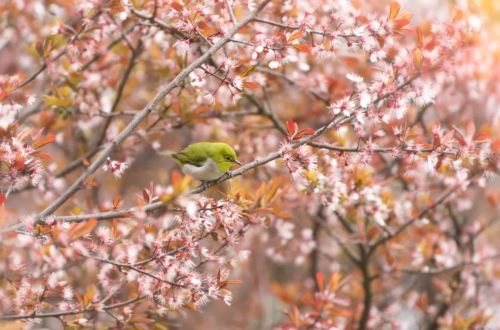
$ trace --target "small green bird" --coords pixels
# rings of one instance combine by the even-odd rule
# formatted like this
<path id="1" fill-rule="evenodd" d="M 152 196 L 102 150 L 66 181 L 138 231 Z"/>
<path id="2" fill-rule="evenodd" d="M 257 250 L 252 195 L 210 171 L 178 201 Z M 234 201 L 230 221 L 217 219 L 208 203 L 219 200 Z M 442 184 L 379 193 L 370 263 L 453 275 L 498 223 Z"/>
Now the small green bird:
<path id="1" fill-rule="evenodd" d="M 172 157 L 177 160 L 183 172 L 203 182 L 212 181 L 218 179 L 222 176 L 227 173 L 231 166 L 235 164 L 242 165 L 237 159 L 236 153 L 230 145 L 220 142 L 201 142 L 191 144 L 179 152 L 172 154 Z"/>

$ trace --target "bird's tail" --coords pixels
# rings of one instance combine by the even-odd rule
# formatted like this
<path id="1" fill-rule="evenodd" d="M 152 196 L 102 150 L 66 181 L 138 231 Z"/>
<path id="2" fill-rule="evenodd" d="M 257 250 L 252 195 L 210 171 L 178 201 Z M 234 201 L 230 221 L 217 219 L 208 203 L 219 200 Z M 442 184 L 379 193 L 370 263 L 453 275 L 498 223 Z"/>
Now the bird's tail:
<path id="1" fill-rule="evenodd" d="M 175 151 L 169 150 L 159 150 L 155 152 L 160 156 L 171 157 L 178 161 L 179 159 Z"/>

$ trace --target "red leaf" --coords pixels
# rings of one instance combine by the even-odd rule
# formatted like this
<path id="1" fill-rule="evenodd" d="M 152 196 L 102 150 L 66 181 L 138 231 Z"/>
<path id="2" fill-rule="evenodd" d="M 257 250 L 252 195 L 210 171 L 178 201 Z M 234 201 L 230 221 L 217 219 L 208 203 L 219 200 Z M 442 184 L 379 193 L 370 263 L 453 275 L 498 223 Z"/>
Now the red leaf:
<path id="1" fill-rule="evenodd" d="M 307 128 L 297 133 L 294 137 L 294 139 L 299 139 L 305 136 L 307 136 L 311 135 L 315 133 L 315 130 L 311 128 Z"/>
<path id="2" fill-rule="evenodd" d="M 286 124 L 287 128 L 288 134 L 293 137 L 297 132 L 298 130 L 298 125 L 295 121 L 291 120 L 287 120 Z"/>
<path id="3" fill-rule="evenodd" d="M 0 194 L 0 206 L 3 206 L 5 203 L 7 199 L 5 194 L 1 193 Z"/>
<path id="4" fill-rule="evenodd" d="M 142 194 L 143 192 L 143 200 L 147 203 L 151 202 L 150 201 L 150 197 L 148 189 L 144 188 Z"/>
<path id="5" fill-rule="evenodd" d="M 25 164 L 24 159 L 20 153 L 19 150 L 16 154 L 16 157 L 14 161 L 14 166 L 17 170 L 22 171 L 24 171 L 25 167 Z"/>
<path id="6" fill-rule="evenodd" d="M 323 273 L 319 272 L 316 275 L 316 279 L 318 287 L 320 291 L 323 291 L 324 287 L 324 280 L 325 278 Z"/>
<path id="7" fill-rule="evenodd" d="M 435 149 L 441 146 L 441 137 L 438 131 L 439 131 L 437 128 L 435 132 L 433 129 L 433 149 Z"/>
<path id="8" fill-rule="evenodd" d="M 258 83 L 249 81 L 245 81 L 243 84 L 245 88 L 250 89 L 256 89 L 260 88 L 260 85 Z"/>

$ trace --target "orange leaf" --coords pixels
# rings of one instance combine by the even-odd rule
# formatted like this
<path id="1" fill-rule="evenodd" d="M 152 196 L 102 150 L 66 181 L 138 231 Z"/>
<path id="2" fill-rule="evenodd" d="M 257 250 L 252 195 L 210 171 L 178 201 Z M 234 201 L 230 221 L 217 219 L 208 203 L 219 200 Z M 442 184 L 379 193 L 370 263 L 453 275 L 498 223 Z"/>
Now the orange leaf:
<path id="1" fill-rule="evenodd" d="M 336 272 L 331 275 L 328 286 L 330 291 L 332 292 L 336 292 L 339 288 L 341 283 L 341 274 L 338 272 Z"/>
<path id="2" fill-rule="evenodd" d="M 423 33 L 421 27 L 417 27 L 416 30 L 417 39 L 417 43 L 420 49 L 424 47 L 424 40 Z"/>
<path id="3" fill-rule="evenodd" d="M 416 48 L 413 53 L 413 59 L 415 67 L 420 70 L 422 66 L 423 62 L 423 57 L 422 52 L 420 48 Z"/>
<path id="4" fill-rule="evenodd" d="M 412 16 L 412 14 L 410 13 L 406 13 L 402 15 L 400 15 L 402 16 L 398 19 L 394 21 L 394 26 L 396 30 L 399 30 L 410 23 Z"/>
<path id="5" fill-rule="evenodd" d="M 285 178 L 281 177 L 277 177 L 279 178 L 274 179 L 268 184 L 265 185 L 265 191 L 262 196 L 262 197 L 259 202 L 260 202 L 260 206 L 263 207 L 267 206 L 275 197 L 280 187 L 284 186 Z"/>
<path id="6" fill-rule="evenodd" d="M 351 56 L 343 56 L 342 59 L 346 66 L 347 66 L 352 69 L 356 68 L 359 64 L 359 59 Z"/>
<path id="7" fill-rule="evenodd" d="M 401 7 L 399 3 L 397 2 L 392 2 L 390 6 L 389 20 L 395 20 L 399 12 Z"/>
<path id="8" fill-rule="evenodd" d="M 250 89 L 257 89 L 261 86 L 258 83 L 249 81 L 245 81 L 243 84 L 245 88 Z"/>
<path id="9" fill-rule="evenodd" d="M 37 152 L 36 154 L 37 158 L 41 159 L 42 160 L 50 161 L 52 160 L 52 156 L 50 154 L 43 152 Z"/>
<path id="10" fill-rule="evenodd" d="M 113 199 L 113 208 L 114 210 L 118 209 L 118 208 L 120 205 L 122 201 L 120 196 L 115 196 Z"/>
<path id="11" fill-rule="evenodd" d="M 73 225 L 68 234 L 74 240 L 75 240 L 93 231 L 97 224 L 97 220 L 98 219 L 94 218 L 87 221 L 86 221 Z"/>
<path id="12" fill-rule="evenodd" d="M 183 6 L 177 2 L 172 2 L 171 5 L 172 8 L 179 12 L 183 10 Z"/>
<path id="13" fill-rule="evenodd" d="M 8 92 L 4 90 L 0 90 L 0 101 L 1 101 L 8 97 L 9 96 L 9 92 Z"/>
<path id="14" fill-rule="evenodd" d="M 55 135 L 51 134 L 44 136 L 36 140 L 32 143 L 32 147 L 36 149 L 37 149 L 51 143 L 55 141 Z"/>
<path id="15" fill-rule="evenodd" d="M 491 146 L 494 151 L 500 151 L 500 139 L 497 139 L 491 142 Z"/>
<path id="16" fill-rule="evenodd" d="M 216 33 L 217 31 L 216 29 L 208 25 L 204 22 L 200 22 L 198 25 L 200 29 L 204 36 L 208 37 Z"/>
<path id="17" fill-rule="evenodd" d="M 290 320 L 296 327 L 300 327 L 301 325 L 301 318 L 299 308 L 298 310 L 297 306 L 293 306 L 291 311 L 289 313 Z"/>
<path id="18" fill-rule="evenodd" d="M 178 186 L 179 186 L 182 181 L 182 176 L 180 172 L 176 170 L 173 170 L 171 174 L 171 181 L 172 185 L 174 188 Z"/>
<path id="19" fill-rule="evenodd" d="M 299 45 L 294 45 L 295 48 L 300 51 L 303 52 L 310 54 L 312 53 L 312 47 L 310 45 L 306 44 L 297 44 Z"/>
<path id="20" fill-rule="evenodd" d="M 498 201 L 498 199 L 496 195 L 490 192 L 491 193 L 487 193 L 486 197 L 488 202 L 491 206 L 493 206 L 497 205 Z"/>

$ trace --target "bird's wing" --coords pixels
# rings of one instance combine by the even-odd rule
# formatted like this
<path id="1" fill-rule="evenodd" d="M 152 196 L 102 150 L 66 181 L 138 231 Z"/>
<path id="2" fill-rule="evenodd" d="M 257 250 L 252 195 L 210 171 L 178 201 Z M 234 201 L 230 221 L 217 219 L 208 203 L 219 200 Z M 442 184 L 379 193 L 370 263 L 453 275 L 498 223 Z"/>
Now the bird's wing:
<path id="1" fill-rule="evenodd" d="M 176 159 L 181 165 L 188 164 L 193 165 L 199 167 L 203 165 L 207 158 L 206 153 L 202 152 L 197 152 L 193 150 L 190 149 L 191 145 L 185 149 L 176 153 L 172 154 L 172 157 Z"/>

